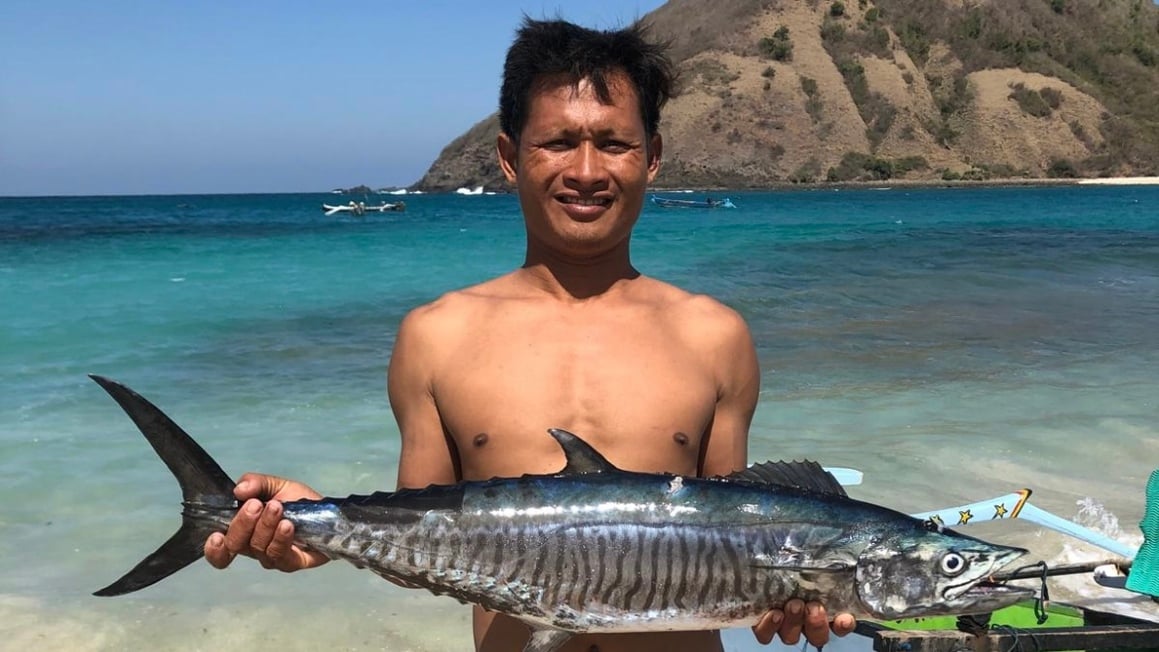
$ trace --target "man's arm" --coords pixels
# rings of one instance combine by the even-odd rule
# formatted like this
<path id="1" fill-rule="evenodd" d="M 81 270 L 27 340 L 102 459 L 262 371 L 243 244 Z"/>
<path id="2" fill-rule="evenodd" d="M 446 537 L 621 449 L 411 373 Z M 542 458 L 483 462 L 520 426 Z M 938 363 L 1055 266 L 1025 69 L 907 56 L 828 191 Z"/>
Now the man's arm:
<path id="1" fill-rule="evenodd" d="M 434 397 L 434 377 L 439 364 L 436 354 L 450 346 L 449 335 L 443 325 L 445 309 L 438 302 L 414 310 L 402 321 L 394 346 L 388 372 L 388 397 L 402 437 L 397 482 L 398 488 L 421 488 L 434 484 L 453 484 L 462 478 L 454 444 L 444 429 Z"/>
<path id="2" fill-rule="evenodd" d="M 717 403 L 707 436 L 702 442 L 700 472 L 703 477 L 723 476 L 746 467 L 749 430 L 759 396 L 760 372 L 754 345 L 748 328 L 740 315 L 730 309 L 720 306 L 719 311 L 705 329 L 715 341 L 710 347 L 709 359 L 718 385 Z"/>

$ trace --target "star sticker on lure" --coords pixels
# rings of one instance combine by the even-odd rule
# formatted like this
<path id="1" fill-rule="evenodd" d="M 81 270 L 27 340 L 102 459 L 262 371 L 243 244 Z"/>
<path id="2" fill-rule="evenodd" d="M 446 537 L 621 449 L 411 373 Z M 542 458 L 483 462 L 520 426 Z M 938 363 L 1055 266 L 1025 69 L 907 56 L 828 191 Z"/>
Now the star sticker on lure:
<path id="1" fill-rule="evenodd" d="M 962 525 L 967 524 L 973 517 L 973 515 L 969 509 L 958 512 L 960 516 L 957 524 Z"/>

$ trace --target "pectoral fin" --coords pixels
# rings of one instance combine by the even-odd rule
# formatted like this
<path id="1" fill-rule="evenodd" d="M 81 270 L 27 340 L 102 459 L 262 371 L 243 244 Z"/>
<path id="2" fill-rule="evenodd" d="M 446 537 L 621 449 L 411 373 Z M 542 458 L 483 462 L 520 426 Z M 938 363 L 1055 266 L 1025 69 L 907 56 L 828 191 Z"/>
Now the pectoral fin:
<path id="1" fill-rule="evenodd" d="M 522 652 L 554 652 L 558 650 L 573 636 L 573 632 L 551 629 L 533 629 L 529 640 Z"/>

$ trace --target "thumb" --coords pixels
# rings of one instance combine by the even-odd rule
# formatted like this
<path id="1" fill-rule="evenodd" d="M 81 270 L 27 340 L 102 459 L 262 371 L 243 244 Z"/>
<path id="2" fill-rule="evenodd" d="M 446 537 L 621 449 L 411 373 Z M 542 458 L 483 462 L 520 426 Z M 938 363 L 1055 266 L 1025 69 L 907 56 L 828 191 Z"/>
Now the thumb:
<path id="1" fill-rule="evenodd" d="M 224 536 L 219 533 L 214 533 L 209 536 L 204 546 L 204 556 L 211 565 L 218 569 L 223 569 L 229 566 L 235 557 L 225 546 L 225 541 Z"/>
<path id="2" fill-rule="evenodd" d="M 234 490 L 235 495 L 241 502 L 254 497 L 265 502 L 277 495 L 287 483 L 286 479 L 276 476 L 253 473 L 247 473 L 242 476 Z"/>

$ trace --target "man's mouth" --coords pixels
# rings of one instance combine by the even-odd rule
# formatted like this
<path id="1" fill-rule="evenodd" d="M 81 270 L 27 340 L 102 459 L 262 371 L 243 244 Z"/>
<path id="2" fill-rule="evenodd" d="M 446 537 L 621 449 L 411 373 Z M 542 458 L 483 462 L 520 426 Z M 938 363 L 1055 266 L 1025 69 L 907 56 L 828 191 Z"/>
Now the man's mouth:
<path id="1" fill-rule="evenodd" d="M 610 198 L 588 197 L 563 196 L 556 198 L 562 203 L 571 205 L 586 206 L 593 206 L 606 207 L 611 205 L 612 201 Z"/>

